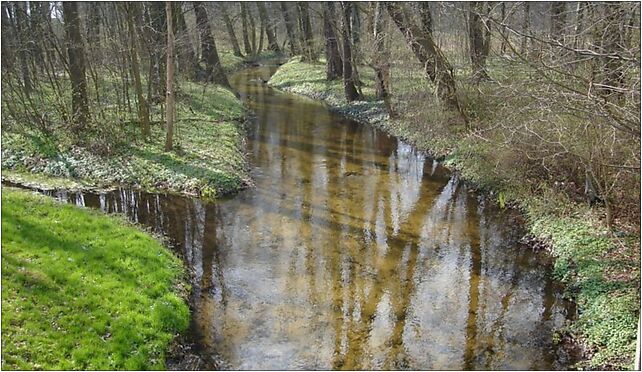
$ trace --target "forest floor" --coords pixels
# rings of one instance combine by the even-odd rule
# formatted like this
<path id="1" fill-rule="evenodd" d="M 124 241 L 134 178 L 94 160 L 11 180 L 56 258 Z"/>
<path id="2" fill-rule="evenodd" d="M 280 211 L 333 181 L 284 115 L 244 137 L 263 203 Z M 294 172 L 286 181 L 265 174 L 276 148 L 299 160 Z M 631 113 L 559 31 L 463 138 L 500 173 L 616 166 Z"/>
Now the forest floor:
<path id="1" fill-rule="evenodd" d="M 142 231 L 121 216 L 108 216 L 98 211 L 60 203 L 48 197 L 17 189 L 2 187 L 2 369 L 106 370 L 123 369 L 134 370 L 161 369 L 165 367 L 165 355 L 176 334 L 186 329 L 189 323 L 189 311 L 186 301 L 188 290 L 186 274 L 180 260 L 157 239 Z"/>
<path id="2" fill-rule="evenodd" d="M 493 167 L 491 153 L 499 149 L 499 144 L 482 142 L 461 128 L 446 130 L 438 127 L 440 122 L 448 122 L 447 114 L 435 107 L 401 107 L 408 104 L 404 97 L 425 93 L 426 82 L 420 71 L 400 71 L 393 65 L 391 74 L 395 77 L 394 94 L 398 95 L 396 104 L 406 113 L 394 119 L 389 118 L 382 101 L 376 101 L 374 94 L 374 75 L 371 68 L 362 68 L 359 72 L 364 98 L 360 101 L 350 103 L 345 100 L 342 80 L 328 82 L 325 78 L 325 63 L 308 64 L 295 57 L 279 68 L 268 83 L 272 87 L 324 101 L 331 109 L 359 122 L 372 125 L 415 146 L 437 158 L 443 159 L 446 165 L 458 171 L 468 181 L 497 199 L 500 204 L 520 208 L 526 216 L 531 237 L 545 247 L 556 257 L 554 275 L 566 285 L 566 295 L 578 304 L 579 314 L 577 321 L 558 331 L 558 335 L 571 336 L 583 349 L 583 359 L 577 367 L 588 368 L 631 369 L 635 352 L 640 299 L 639 294 L 640 272 L 639 235 L 621 226 L 610 232 L 603 223 L 603 211 L 572 199 L 541 181 L 534 189 L 514 180 L 525 180 L 527 176 L 522 169 L 503 170 L 500 174 Z M 468 95 L 468 105 L 475 108 L 474 93 Z M 510 171 L 511 179 L 504 176 Z"/>
<path id="3" fill-rule="evenodd" d="M 66 141 L 64 132 L 45 139 L 34 131 L 24 130 L 18 131 L 2 130 L 2 161 L 3 179 L 20 184 L 28 183 L 37 184 L 42 188 L 68 184 L 72 180 L 77 188 L 105 188 L 117 185 L 131 186 L 152 191 L 161 190 L 209 198 L 214 198 L 236 192 L 250 183 L 245 155 L 244 126 L 246 111 L 241 102 L 233 93 L 216 85 L 181 81 L 177 90 L 177 119 L 175 123 L 174 152 L 165 152 L 163 148 L 165 136 L 164 121 L 160 120 L 152 121 L 152 134 L 148 140 L 142 140 L 136 123 L 123 123 L 119 131 L 125 132 L 125 140 L 107 154 L 101 154 L 86 147 L 60 145 Z M 248 62 L 227 52 L 221 52 L 221 59 L 226 71 L 230 73 L 246 66 Z"/>

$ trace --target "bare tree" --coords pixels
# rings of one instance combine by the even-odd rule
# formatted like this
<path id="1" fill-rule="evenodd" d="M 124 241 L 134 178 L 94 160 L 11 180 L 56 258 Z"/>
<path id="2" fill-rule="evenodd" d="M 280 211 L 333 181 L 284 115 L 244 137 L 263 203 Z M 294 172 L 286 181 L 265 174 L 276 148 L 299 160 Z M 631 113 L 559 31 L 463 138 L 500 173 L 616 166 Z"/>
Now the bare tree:
<path id="1" fill-rule="evenodd" d="M 357 66 L 353 66 L 352 49 L 352 41 L 351 18 L 353 2 L 343 1 L 341 3 L 343 20 L 342 18 L 343 54 L 343 81 L 346 100 L 350 102 L 361 98 L 356 88 L 356 84 L 358 83 L 353 70 L 357 68 Z"/>
<path id="2" fill-rule="evenodd" d="M 309 13 L 309 4 L 306 2 L 297 2 L 297 6 L 299 14 L 299 19 L 300 35 L 303 37 L 301 42 L 303 49 L 303 61 L 309 62 L 316 61 L 317 57 L 314 48 L 313 41 L 312 28 Z"/>
<path id="3" fill-rule="evenodd" d="M 249 27 L 248 20 L 246 2 L 240 2 L 241 12 L 242 30 L 242 34 L 243 38 L 244 48 L 246 55 L 253 55 L 253 48 L 250 42 L 249 33 Z"/>
<path id="4" fill-rule="evenodd" d="M 136 93 L 138 104 L 138 116 L 142 134 L 145 139 L 151 134 L 149 119 L 149 110 L 148 103 L 143 94 L 142 81 L 141 82 L 140 72 L 138 50 L 138 35 L 134 23 L 134 19 L 140 17 L 139 4 L 140 3 L 133 2 L 129 3 L 121 3 L 125 8 L 127 15 L 127 21 L 129 40 L 130 61 L 131 65 L 131 72 L 134 79 L 134 86 Z"/>
<path id="5" fill-rule="evenodd" d="M 173 147 L 174 117 L 175 115 L 175 99 L 173 82 L 174 78 L 174 39 L 172 19 L 172 9 L 173 5 L 171 1 L 166 1 L 167 23 L 167 53 L 166 70 L 167 74 L 166 79 L 166 103 L 167 107 L 166 120 L 166 138 L 164 147 L 165 151 L 171 151 Z"/>
<path id="6" fill-rule="evenodd" d="M 338 42 L 334 26 L 334 22 L 336 14 L 333 2 L 323 2 L 323 16 L 324 24 L 325 46 L 326 70 L 326 80 L 333 80 L 342 76 L 343 70 L 343 62 L 339 50 Z"/>
<path id="7" fill-rule="evenodd" d="M 399 3 L 387 2 L 386 5 L 389 15 L 403 35 L 416 57 L 423 66 L 427 76 L 437 86 L 437 94 L 440 100 L 448 107 L 458 114 L 458 116 L 463 122 L 467 123 L 468 121 L 460 106 L 455 83 L 452 72 L 452 68 L 450 64 L 439 48 L 435 43 L 431 35 L 425 32 L 410 20 Z"/>
<path id="8" fill-rule="evenodd" d="M 206 81 L 210 81 L 228 88 L 230 88 L 230 86 L 220 61 L 214 38 L 211 32 L 206 10 L 203 3 L 199 2 L 193 2 L 194 9 L 196 14 L 197 21 L 197 25 L 201 39 L 203 58 L 205 60 L 206 68 Z"/>
<path id="9" fill-rule="evenodd" d="M 380 2 L 376 2 L 373 23 L 373 34 L 375 45 L 375 55 L 373 63 L 373 67 L 375 71 L 375 87 L 377 98 L 382 99 L 390 116 L 393 117 L 395 116 L 391 101 L 390 92 L 390 53 L 386 43 L 387 35 L 385 31 L 386 27 L 385 12 L 384 5 Z"/>
<path id="10" fill-rule="evenodd" d="M 233 50 L 234 55 L 237 56 L 242 57 L 241 50 L 236 36 L 232 22 L 227 11 L 227 5 L 224 1 L 219 3 L 217 3 L 221 16 L 225 24 L 227 31 Z"/>
<path id="11" fill-rule="evenodd" d="M 472 64 L 473 72 L 471 78 L 474 83 L 484 80 L 490 80 L 486 70 L 486 62 L 490 49 L 490 28 L 483 22 L 482 17 L 486 12 L 486 3 L 476 1 L 472 1 L 468 3 L 469 8 L 468 15 L 469 53 Z"/>
<path id="12" fill-rule="evenodd" d="M 88 122 L 90 116 L 89 111 L 86 77 L 86 60 L 81 33 L 80 19 L 78 13 L 78 3 L 67 1 L 62 2 L 65 25 L 65 31 L 72 92 L 72 118 L 74 125 L 77 130 L 81 130 L 85 128 Z"/>
<path id="13" fill-rule="evenodd" d="M 285 25 L 291 53 L 295 55 L 299 53 L 299 49 L 297 41 L 296 29 L 293 22 L 292 17 L 288 8 L 287 2 L 279 2 L 284 20 Z"/>
<path id="14" fill-rule="evenodd" d="M 524 3 L 524 15 L 522 27 L 522 32 L 521 53 L 525 55 L 528 45 L 528 36 L 530 33 L 530 2 L 526 1 Z"/>
<path id="15" fill-rule="evenodd" d="M 264 27 L 268 42 L 268 49 L 275 52 L 279 53 L 281 52 L 278 43 L 275 31 L 274 30 L 272 21 L 263 2 L 256 2 L 259 12 L 259 16 Z"/>

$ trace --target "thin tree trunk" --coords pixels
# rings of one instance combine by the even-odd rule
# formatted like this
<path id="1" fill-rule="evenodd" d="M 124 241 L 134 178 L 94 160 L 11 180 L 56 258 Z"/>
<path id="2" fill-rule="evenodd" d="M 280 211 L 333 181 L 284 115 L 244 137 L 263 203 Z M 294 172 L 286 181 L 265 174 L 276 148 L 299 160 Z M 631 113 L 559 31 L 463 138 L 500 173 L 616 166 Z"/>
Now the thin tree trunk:
<path id="1" fill-rule="evenodd" d="M 345 96 L 347 101 L 350 102 L 360 99 L 359 93 L 356 88 L 355 75 L 352 69 L 357 67 L 352 65 L 352 51 L 351 46 L 352 42 L 351 17 L 353 3 L 346 1 L 341 1 L 343 21 L 342 33 L 343 39 L 343 79 Z"/>
<path id="2" fill-rule="evenodd" d="M 19 49 L 18 53 L 20 60 L 20 64 L 22 75 L 23 85 L 24 91 L 27 97 L 31 94 L 33 87 L 31 77 L 31 72 L 29 69 L 29 59 L 30 61 L 28 43 L 28 26 L 26 10 L 26 3 L 22 1 L 14 3 L 14 11 L 16 22 L 16 29 L 19 42 Z"/>
<path id="3" fill-rule="evenodd" d="M 148 103 L 143 94 L 142 83 L 140 75 L 139 61 L 137 40 L 138 36 L 134 23 L 134 19 L 140 16 L 138 9 L 139 4 L 134 2 L 129 3 L 123 3 L 126 7 L 129 42 L 131 69 L 134 82 L 134 87 L 136 92 L 138 103 L 138 115 L 142 136 L 147 139 L 150 135 L 149 110 Z"/>
<path id="4" fill-rule="evenodd" d="M 580 48 L 583 44 L 582 38 L 580 34 L 582 32 L 583 28 L 585 14 L 586 12 L 587 2 L 583 1 L 578 1 L 576 10 L 577 14 L 577 18 L 575 23 L 574 34 L 573 36 L 574 40 L 574 48 Z"/>
<path id="5" fill-rule="evenodd" d="M 252 56 L 256 56 L 258 52 L 257 45 L 257 40 L 256 29 L 255 25 L 254 18 L 250 9 L 251 8 L 245 8 L 247 9 L 246 13 L 248 18 L 250 30 L 251 32 L 250 37 L 252 48 Z"/>
<path id="6" fill-rule="evenodd" d="M 5 2 L 1 2 L 1 24 L 2 30 L 0 34 L 2 40 L 1 43 L 1 57 L 2 55 L 1 61 L 3 70 L 9 70 L 13 67 L 15 46 L 14 45 L 13 40 L 15 40 L 15 35 L 10 35 L 13 31 L 10 26 L 9 7 L 9 3 Z"/>
<path id="7" fill-rule="evenodd" d="M 604 5 L 604 16 L 603 27 L 598 31 L 600 36 L 596 43 L 602 53 L 609 55 L 622 55 L 627 45 L 626 41 L 626 37 L 621 30 L 624 29 L 627 21 L 626 18 L 624 4 L 619 2 L 609 2 Z M 600 58 L 600 62 L 597 71 L 596 82 L 600 84 L 596 88 L 597 92 L 611 102 L 617 103 L 624 98 L 624 92 L 620 89 L 625 87 L 626 75 L 622 60 L 605 56 Z"/>
<path id="8" fill-rule="evenodd" d="M 316 61 L 317 57 L 314 48 L 313 41 L 312 28 L 309 13 L 309 4 L 306 2 L 296 2 L 299 10 L 301 33 L 303 37 L 304 51 L 304 56 L 303 60 L 307 62 L 311 62 Z"/>
<path id="9" fill-rule="evenodd" d="M 432 16 L 430 8 L 430 3 L 428 2 L 422 1 L 417 3 L 422 26 L 422 30 L 428 34 L 433 34 L 433 23 Z"/>
<path id="10" fill-rule="evenodd" d="M 87 23 L 87 39 L 91 57 L 96 65 L 100 65 L 102 61 L 102 52 L 100 42 L 100 19 L 101 17 L 100 12 L 101 2 L 87 2 L 89 15 Z"/>
<path id="11" fill-rule="evenodd" d="M 167 107 L 166 120 L 166 132 L 165 151 L 170 151 L 173 147 L 173 139 L 175 107 L 175 100 L 173 83 L 174 73 L 174 40 L 172 20 L 172 1 L 166 1 L 167 23 L 167 39 L 166 84 L 166 103 Z"/>
<path id="12" fill-rule="evenodd" d="M 164 53 L 164 46 L 166 42 L 165 28 L 166 26 L 166 13 L 162 2 L 158 1 L 159 2 L 151 1 L 149 7 L 151 19 L 153 45 L 152 48 L 153 77 L 152 81 L 153 83 L 152 88 L 153 96 L 160 100 L 163 95 L 165 86 L 166 63 Z M 152 97 L 148 97 L 148 99 L 152 99 Z"/>
<path id="13" fill-rule="evenodd" d="M 566 3 L 558 1 L 551 3 L 551 26 L 550 35 L 552 39 L 557 41 L 564 42 L 564 33 L 566 17 Z"/>
<path id="14" fill-rule="evenodd" d="M 481 16 L 483 12 L 482 8 L 486 6 L 481 2 L 474 1 L 469 3 L 468 25 L 470 57 L 473 71 L 471 78 L 472 81 L 477 82 L 490 79 L 486 70 L 486 61 L 489 51 L 490 36 L 487 29 L 482 20 Z"/>
<path id="15" fill-rule="evenodd" d="M 240 5 L 241 9 L 242 31 L 243 40 L 244 44 L 244 49 L 247 56 L 252 55 L 253 51 L 252 44 L 250 43 L 249 34 L 248 28 L 247 9 L 245 2 L 241 2 Z"/>
<path id="16" fill-rule="evenodd" d="M 458 113 L 459 117 L 465 124 L 469 121 L 463 112 L 459 103 L 457 95 L 455 81 L 452 74 L 452 67 L 442 52 L 435 43 L 431 35 L 424 32 L 409 20 L 404 13 L 400 3 L 386 2 L 388 12 L 394 22 L 405 38 L 407 43 L 419 61 L 424 67 L 427 75 L 437 88 L 437 94 L 440 100 L 449 108 Z"/>
<path id="17" fill-rule="evenodd" d="M 286 4 L 289 4 L 286 2 L 280 2 L 280 5 L 283 16 L 287 34 L 290 46 L 290 50 L 293 56 L 299 53 L 299 48 L 298 46 L 296 32 L 290 12 Z"/>
<path id="18" fill-rule="evenodd" d="M 196 14 L 197 21 L 197 25 L 200 34 L 203 54 L 206 66 L 206 81 L 210 81 L 230 89 L 230 86 L 220 61 L 214 39 L 210 27 L 206 9 L 202 2 L 193 2 L 194 9 Z"/>
<path id="19" fill-rule="evenodd" d="M 500 52 L 502 56 L 506 54 L 506 53 L 507 43 L 506 45 L 508 35 L 507 33 L 507 29 L 505 25 L 501 26 L 501 28 L 502 42 L 501 40 Z M 506 15 L 506 2 L 501 2 L 501 16 L 502 24 L 504 24 L 507 22 Z"/>
<path id="20" fill-rule="evenodd" d="M 262 19 L 259 18 L 259 40 L 257 49 L 255 53 L 258 56 L 263 50 L 263 45 L 265 30 L 265 25 Z"/>
<path id="21" fill-rule="evenodd" d="M 232 22 L 227 11 L 227 4 L 224 2 L 220 2 L 218 5 L 219 9 L 227 30 L 230 41 L 232 45 L 234 55 L 237 56 L 242 57 L 241 50 L 236 36 Z"/>
<path id="22" fill-rule="evenodd" d="M 81 33 L 80 20 L 78 14 L 78 4 L 75 2 L 65 1 L 62 3 L 63 9 L 64 23 L 67 45 L 72 93 L 72 120 L 78 135 L 85 129 L 89 119 L 89 112 L 86 77 L 85 74 L 86 67 L 85 55 Z"/>
<path id="23" fill-rule="evenodd" d="M 525 36 L 530 34 L 530 4 L 527 0 L 524 4 L 524 17 L 522 29 L 522 34 L 523 34 L 521 46 L 521 54 L 524 55 L 526 54 L 528 41 L 528 36 Z"/>
<path id="24" fill-rule="evenodd" d="M 198 69 L 199 68 L 197 55 L 193 48 L 193 43 L 192 45 L 190 34 L 187 28 L 181 5 L 179 2 L 174 2 L 173 16 L 175 21 L 173 25 L 177 32 L 179 40 L 183 39 L 182 42 L 177 43 L 176 48 L 179 66 L 183 73 L 185 73 L 190 78 L 196 78 Z"/>
<path id="25" fill-rule="evenodd" d="M 373 33 L 375 45 L 375 55 L 373 67 L 375 71 L 375 86 L 377 98 L 384 100 L 388 112 L 391 117 L 395 116 L 390 97 L 390 54 L 385 44 L 386 36 L 385 30 L 386 26 L 384 5 L 380 2 L 376 2 L 373 23 Z"/>
<path id="26" fill-rule="evenodd" d="M 267 38 L 268 42 L 268 49 L 277 53 L 281 53 L 275 32 L 273 28 L 272 22 L 270 18 L 266 8 L 265 3 L 261 2 L 256 2 L 257 6 L 261 20 L 264 25 Z"/>
<path id="27" fill-rule="evenodd" d="M 324 28 L 325 40 L 326 74 L 326 80 L 333 80 L 342 76 L 343 70 L 343 62 L 340 55 L 336 33 L 333 25 L 336 15 L 333 2 L 326 1 L 322 3 L 323 9 Z"/>

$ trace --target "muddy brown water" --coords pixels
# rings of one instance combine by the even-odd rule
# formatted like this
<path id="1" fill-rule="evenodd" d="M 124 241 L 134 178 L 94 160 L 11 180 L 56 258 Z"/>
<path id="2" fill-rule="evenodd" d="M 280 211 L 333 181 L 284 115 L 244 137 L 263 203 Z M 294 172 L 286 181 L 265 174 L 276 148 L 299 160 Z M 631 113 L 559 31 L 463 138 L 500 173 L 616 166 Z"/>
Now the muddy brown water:
<path id="1" fill-rule="evenodd" d="M 206 202 L 193 198 L 123 189 L 103 193 L 51 191 L 47 194 L 71 203 L 123 214 L 169 237 L 193 274 L 192 323 L 184 338 L 197 362 L 190 366 L 202 369 L 228 368 L 235 369 L 558 369 L 570 366 L 569 356 L 552 342 L 553 331 L 568 319 L 572 311 L 551 279 L 548 257 L 517 243 L 523 232 L 516 214 L 501 210 L 471 193 L 451 172 L 410 146 L 375 129 L 341 118 L 317 102 L 273 90 L 259 82 L 274 73 L 275 65 L 247 69 L 231 77 L 232 84 L 256 115 L 249 124 L 248 147 L 255 186 L 226 201 Z"/>

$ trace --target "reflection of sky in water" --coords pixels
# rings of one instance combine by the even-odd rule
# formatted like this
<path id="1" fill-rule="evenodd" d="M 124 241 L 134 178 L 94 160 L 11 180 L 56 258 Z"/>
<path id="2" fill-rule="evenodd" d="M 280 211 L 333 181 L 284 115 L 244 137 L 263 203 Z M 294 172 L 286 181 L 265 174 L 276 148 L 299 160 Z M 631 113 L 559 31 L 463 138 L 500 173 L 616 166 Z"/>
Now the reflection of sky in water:
<path id="1" fill-rule="evenodd" d="M 233 84 L 252 97 L 249 105 L 258 115 L 248 129 L 256 187 L 226 201 L 205 204 L 197 200 L 121 190 L 101 195 L 58 194 L 59 198 L 111 212 L 121 212 L 170 236 L 195 274 L 193 299 L 196 306 L 191 333 L 200 354 L 227 362 L 223 366 L 240 369 L 398 369 L 544 369 L 555 368 L 555 350 L 550 343 L 551 327 L 564 321 L 564 310 L 537 255 L 512 243 L 506 218 L 477 201 L 456 178 L 409 146 L 363 126 L 340 120 L 316 103 L 273 92 L 257 84 L 245 85 L 244 78 L 256 76 L 238 75 Z"/>

